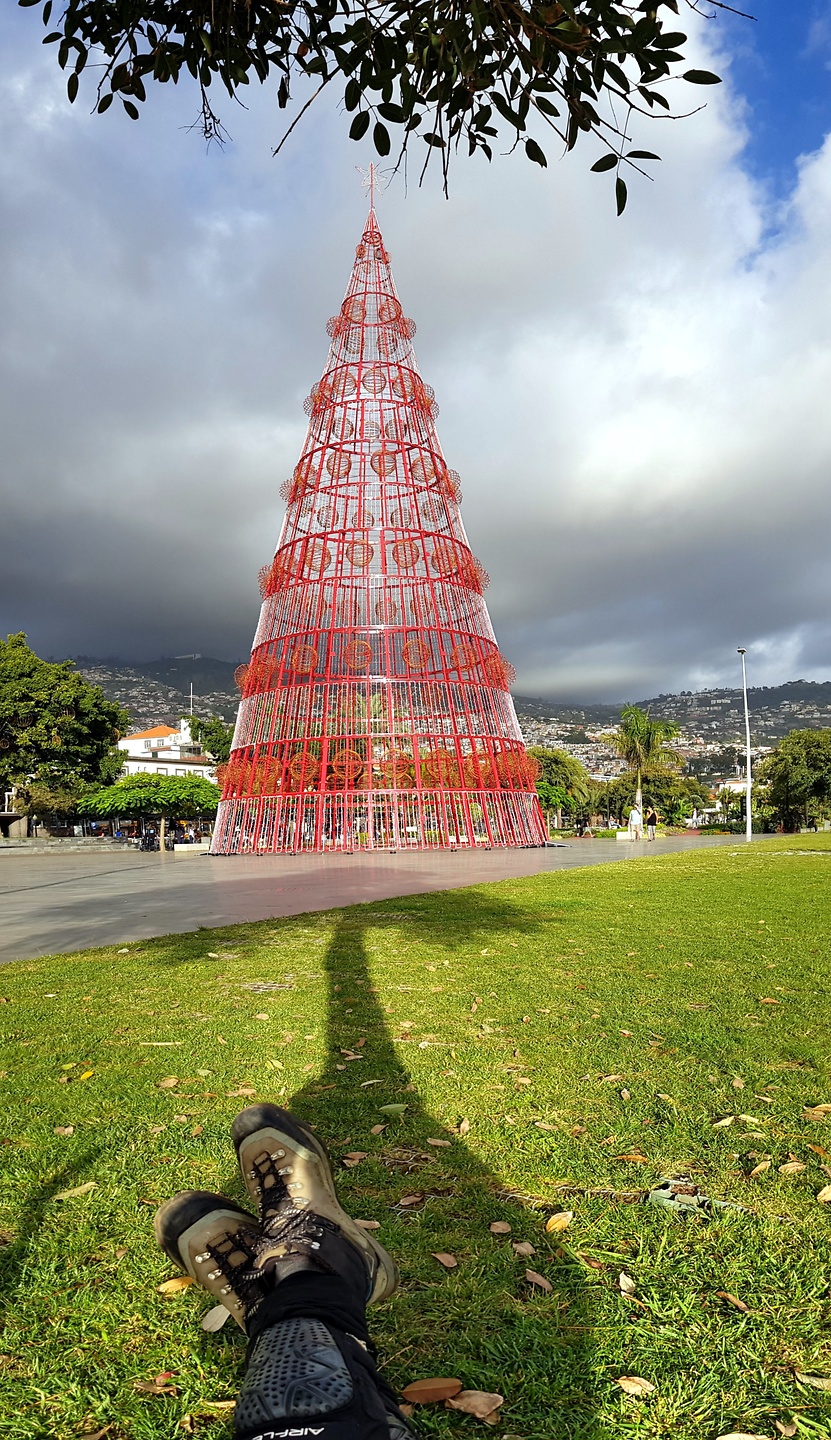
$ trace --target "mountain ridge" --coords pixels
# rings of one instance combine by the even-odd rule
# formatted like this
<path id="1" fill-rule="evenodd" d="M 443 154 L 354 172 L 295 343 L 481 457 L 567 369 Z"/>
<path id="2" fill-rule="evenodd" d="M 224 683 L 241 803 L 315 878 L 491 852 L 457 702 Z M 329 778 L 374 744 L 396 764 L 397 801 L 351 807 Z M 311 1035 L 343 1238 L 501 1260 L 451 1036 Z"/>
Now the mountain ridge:
<path id="1" fill-rule="evenodd" d="M 190 688 L 193 684 L 195 713 L 204 717 L 217 714 L 230 723 L 235 717 L 239 697 L 233 677 L 238 663 L 196 654 L 164 657 L 151 661 L 129 663 L 113 658 L 71 657 L 82 675 L 128 709 L 135 729 L 159 722 L 175 723 L 190 704 Z M 774 740 L 794 728 L 831 727 L 831 682 L 797 679 L 778 686 L 758 686 L 747 689 L 751 723 L 759 739 Z M 714 741 L 737 739 L 743 736 L 743 707 L 740 687 L 666 693 L 636 703 L 656 717 L 679 723 L 684 730 Z M 621 704 L 565 701 L 515 694 L 513 698 L 520 722 L 529 721 L 533 729 L 614 725 L 620 715 Z"/>

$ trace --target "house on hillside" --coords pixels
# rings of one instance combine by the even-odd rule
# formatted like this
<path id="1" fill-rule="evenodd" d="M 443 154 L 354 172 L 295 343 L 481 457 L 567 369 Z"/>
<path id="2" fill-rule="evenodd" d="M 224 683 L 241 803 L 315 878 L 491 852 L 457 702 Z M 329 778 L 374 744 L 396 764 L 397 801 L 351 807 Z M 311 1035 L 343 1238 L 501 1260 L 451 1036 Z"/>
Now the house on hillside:
<path id="1" fill-rule="evenodd" d="M 126 735 L 118 743 L 118 747 L 124 754 L 123 775 L 141 774 L 186 776 L 197 775 L 214 782 L 216 778 L 216 767 L 213 761 L 201 752 L 201 747 L 192 739 L 188 721 L 182 718 L 178 728 L 162 724 Z"/>

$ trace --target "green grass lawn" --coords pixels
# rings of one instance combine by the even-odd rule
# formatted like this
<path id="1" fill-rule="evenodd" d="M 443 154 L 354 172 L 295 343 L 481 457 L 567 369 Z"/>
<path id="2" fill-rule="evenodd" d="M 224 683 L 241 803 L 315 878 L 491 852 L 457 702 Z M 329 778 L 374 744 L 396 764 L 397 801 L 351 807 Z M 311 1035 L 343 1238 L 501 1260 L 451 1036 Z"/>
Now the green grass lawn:
<path id="1" fill-rule="evenodd" d="M 168 1299 L 157 1288 L 173 1271 L 152 1240 L 153 1208 L 181 1187 L 217 1188 L 241 1196 L 228 1139 L 231 1117 L 252 1098 L 280 1100 L 314 1123 L 336 1157 L 363 1151 L 367 1157 L 342 1172 L 342 1193 L 355 1214 L 375 1221 L 404 1274 L 400 1293 L 374 1314 L 374 1329 L 389 1376 L 398 1384 L 442 1374 L 506 1397 L 498 1429 L 440 1408 L 420 1409 L 415 1420 L 423 1436 L 597 1437 L 715 1437 L 734 1429 L 774 1437 L 794 1414 L 803 1435 L 831 1437 L 831 1395 L 796 1379 L 797 1372 L 831 1376 L 831 1208 L 815 1199 L 831 1173 L 831 1121 L 803 1117 L 803 1108 L 830 1102 L 828 957 L 831 922 L 831 838 L 820 835 L 672 855 L 183 936 L 6 966 L 0 974 L 2 1142 L 0 1428 L 3 1440 L 69 1440 L 105 1429 L 109 1440 L 225 1437 L 246 1342 L 234 1327 L 206 1335 L 199 1322 L 211 1303 L 196 1286 Z M 682 1221 L 639 1198 L 660 1175 L 684 1174 L 747 1211 Z M 614 1381 L 639 1375 L 657 1387 L 647 1399 L 626 1398 Z M 154 1396 L 135 1387 L 163 1371 L 177 1394 Z M 561 1208 L 575 1212 L 565 1234 L 546 1234 L 546 1218 Z M 549 1279 L 550 1294 L 527 1283 L 527 1267 Z M 636 1282 L 634 1296 L 620 1293 L 621 1269 Z M 446 1271 L 432 1252 L 451 1252 L 458 1266 Z M 389 1103 L 407 1104 L 401 1119 L 379 1113 Z M 507 1239 L 488 1230 L 495 1219 L 512 1225 Z M 510 1247 L 523 1240 L 536 1248 L 529 1260 Z M 95 1187 L 72 1199 L 57 1196 L 91 1181 Z"/>

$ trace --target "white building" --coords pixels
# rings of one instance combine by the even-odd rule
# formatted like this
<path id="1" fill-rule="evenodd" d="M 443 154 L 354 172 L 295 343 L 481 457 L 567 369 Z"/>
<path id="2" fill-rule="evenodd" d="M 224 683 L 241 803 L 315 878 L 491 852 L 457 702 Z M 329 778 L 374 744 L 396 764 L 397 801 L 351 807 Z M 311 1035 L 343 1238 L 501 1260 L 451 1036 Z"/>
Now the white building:
<path id="1" fill-rule="evenodd" d="M 147 774 L 184 776 L 197 775 L 215 782 L 216 770 L 214 762 L 201 752 L 200 746 L 192 740 L 188 721 L 183 719 L 177 729 L 166 725 L 161 725 L 129 734 L 118 742 L 118 747 L 124 754 L 123 775 Z"/>

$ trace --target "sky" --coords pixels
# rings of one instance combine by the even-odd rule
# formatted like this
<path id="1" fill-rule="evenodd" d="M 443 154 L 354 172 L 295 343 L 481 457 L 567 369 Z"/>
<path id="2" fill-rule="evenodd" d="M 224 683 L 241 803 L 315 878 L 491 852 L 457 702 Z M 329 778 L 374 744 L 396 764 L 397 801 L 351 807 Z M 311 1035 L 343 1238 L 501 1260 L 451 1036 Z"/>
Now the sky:
<path id="1" fill-rule="evenodd" d="M 590 173 L 592 147 L 550 156 L 546 172 L 517 155 L 454 163 L 448 200 L 436 180 L 392 179 L 377 208 L 405 311 L 416 320 L 419 366 L 440 400 L 439 434 L 450 464 L 462 474 L 464 525 L 492 580 L 486 596 L 501 648 L 516 666 L 518 694 L 614 702 L 737 682 L 737 646 L 746 646 L 750 684 L 831 676 L 831 0 L 792 0 L 787 9 L 759 0 L 755 18 L 691 19 L 691 60 L 726 77 L 721 87 L 678 86 L 678 104 L 707 103 L 687 120 L 644 122 L 634 139 L 663 156 L 652 181 L 635 179 L 624 216 L 616 219 L 608 177 Z M 302 402 L 327 359 L 326 319 L 339 308 L 367 205 L 355 168 L 373 158 L 369 148 L 349 142 L 335 104 L 314 106 L 276 161 L 270 154 L 284 126 L 270 86 L 250 92 L 248 109 L 226 105 L 229 144 L 208 149 L 192 126 L 197 100 L 184 86 L 159 88 L 135 124 L 114 108 L 102 118 L 67 103 L 52 49 L 42 47 L 38 10 L 5 6 L 0 16 L 0 516 L 0 629 L 26 631 L 38 652 L 143 659 L 195 651 L 233 660 L 248 654 L 258 612 L 257 569 L 273 555 L 284 511 L 278 488 L 294 467 L 306 430 Z"/>

